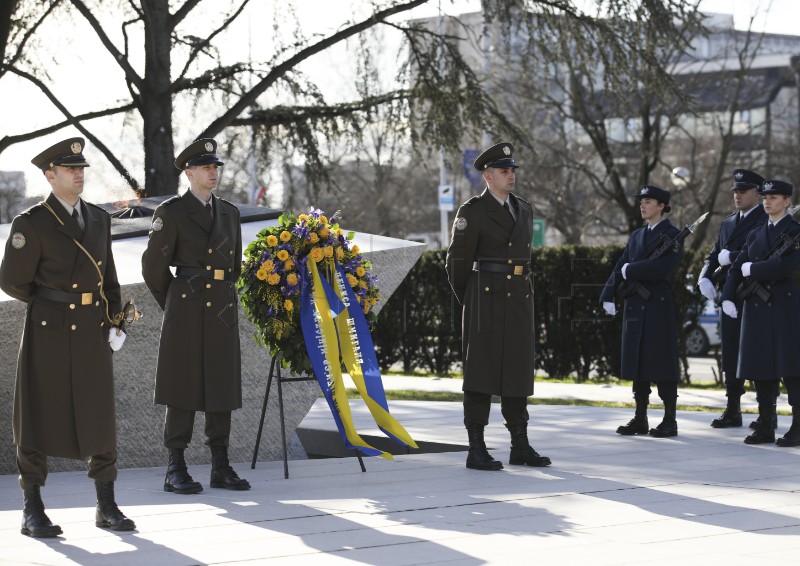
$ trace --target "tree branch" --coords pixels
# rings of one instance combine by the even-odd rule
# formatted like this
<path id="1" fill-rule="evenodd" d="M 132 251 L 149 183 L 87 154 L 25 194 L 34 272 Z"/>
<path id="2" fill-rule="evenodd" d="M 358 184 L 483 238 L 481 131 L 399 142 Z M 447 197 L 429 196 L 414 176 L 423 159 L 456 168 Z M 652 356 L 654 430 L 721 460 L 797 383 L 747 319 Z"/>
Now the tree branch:
<path id="1" fill-rule="evenodd" d="M 172 30 L 199 4 L 201 0 L 187 0 L 172 16 Z"/>

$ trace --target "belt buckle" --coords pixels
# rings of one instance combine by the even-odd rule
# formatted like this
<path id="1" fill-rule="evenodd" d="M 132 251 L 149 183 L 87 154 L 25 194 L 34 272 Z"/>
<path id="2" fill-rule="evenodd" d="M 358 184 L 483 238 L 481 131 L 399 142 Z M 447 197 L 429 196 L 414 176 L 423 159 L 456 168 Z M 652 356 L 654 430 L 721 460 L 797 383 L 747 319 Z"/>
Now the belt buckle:
<path id="1" fill-rule="evenodd" d="M 515 266 L 514 267 L 513 274 L 519 276 L 521 276 L 523 273 L 523 266 L 519 265 Z"/>
<path id="2" fill-rule="evenodd" d="M 213 279 L 216 280 L 224 280 L 225 276 L 225 274 L 223 269 L 215 269 Z"/>
<path id="3" fill-rule="evenodd" d="M 92 302 L 93 297 L 93 293 L 89 292 L 87 293 L 82 293 L 81 296 L 81 305 L 91 305 L 93 301 Z"/>

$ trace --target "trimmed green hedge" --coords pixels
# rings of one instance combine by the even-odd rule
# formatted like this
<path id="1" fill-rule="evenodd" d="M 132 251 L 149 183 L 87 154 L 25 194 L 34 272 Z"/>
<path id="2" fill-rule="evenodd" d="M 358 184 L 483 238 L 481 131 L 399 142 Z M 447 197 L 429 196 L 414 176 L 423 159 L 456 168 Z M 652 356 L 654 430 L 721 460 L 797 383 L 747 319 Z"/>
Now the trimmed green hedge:
<path id="1" fill-rule="evenodd" d="M 605 315 L 598 300 L 600 292 L 623 248 L 618 245 L 594 246 L 569 246 L 536 248 L 532 253 L 536 334 L 536 367 L 554 376 L 574 375 L 581 382 L 592 376 L 607 377 L 618 375 L 620 359 L 621 316 L 611 318 Z M 460 308 L 447 284 L 444 249 L 425 253 L 380 312 L 373 337 L 382 371 L 399 362 L 405 372 L 421 369 L 444 376 L 461 361 Z M 673 277 L 673 284 L 679 321 L 689 321 L 687 325 L 679 325 L 679 340 L 684 376 L 688 367 L 684 350 L 685 330 L 698 319 L 705 300 L 691 290 L 706 251 L 694 252 L 687 249 Z"/>

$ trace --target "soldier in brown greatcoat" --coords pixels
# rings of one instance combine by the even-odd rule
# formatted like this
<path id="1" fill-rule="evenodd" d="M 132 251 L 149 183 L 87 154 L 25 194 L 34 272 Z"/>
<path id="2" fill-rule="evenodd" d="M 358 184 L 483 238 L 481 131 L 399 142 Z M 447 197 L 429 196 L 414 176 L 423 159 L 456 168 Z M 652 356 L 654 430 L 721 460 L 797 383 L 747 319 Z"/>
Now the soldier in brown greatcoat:
<path id="1" fill-rule="evenodd" d="M 21 533 L 36 537 L 53 537 L 62 533 L 61 528 L 51 522 L 45 513 L 40 490 L 47 480 L 47 456 L 89 460 L 89 478 L 95 479 L 97 495 L 96 526 L 116 530 L 133 530 L 135 524 L 120 512 L 114 500 L 114 482 L 117 476 L 116 457 L 116 432 L 112 351 L 120 348 L 126 335 L 110 321 L 121 310 L 120 290 L 111 249 L 110 217 L 105 211 L 81 199 L 86 161 L 82 153 L 85 141 L 81 138 L 71 138 L 48 148 L 31 161 L 42 170 L 53 191 L 46 200 L 23 212 L 13 220 L 0 271 L 0 286 L 8 295 L 28 303 L 18 361 L 13 416 L 13 427 L 24 505 Z"/>
<path id="2" fill-rule="evenodd" d="M 449 282 L 463 310 L 464 422 L 468 432 L 469 450 L 466 465 L 470 469 L 499 470 L 504 466 L 489 455 L 484 442 L 484 428 L 488 423 L 492 395 L 500 395 L 502 413 L 511 436 L 510 465 L 550 466 L 550 459 L 537 453 L 529 444 L 527 436 L 527 397 L 533 393 L 534 365 L 533 299 L 530 281 L 530 253 L 533 214 L 531 205 L 513 194 L 517 164 L 512 157 L 513 147 L 508 143 L 500 143 L 486 150 L 475 160 L 474 167 L 482 173 L 487 186 L 483 193 L 464 203 L 457 212 L 446 262 Z"/>
<path id="3" fill-rule="evenodd" d="M 204 488 L 189 475 L 184 457 L 184 451 L 191 440 L 195 411 L 205 411 L 205 432 L 212 457 L 211 487 L 239 490 L 250 489 L 250 484 L 236 474 L 228 462 L 228 446 L 231 424 L 231 411 L 241 407 L 240 350 L 238 324 L 238 301 L 234 285 L 241 271 L 242 249 L 240 217 L 237 207 L 211 194 L 218 177 L 218 168 L 223 165 L 216 154 L 216 142 L 212 139 L 201 139 L 192 143 L 176 158 L 175 166 L 186 173 L 191 189 L 162 203 L 155 211 L 147 248 L 142 257 L 142 270 L 145 282 L 164 312 L 155 389 L 155 403 L 166 405 L 164 436 L 165 447 L 169 450 L 169 463 L 163 487 L 165 491 L 183 494 L 198 493 Z M 169 266 L 177 267 L 174 277 Z"/>

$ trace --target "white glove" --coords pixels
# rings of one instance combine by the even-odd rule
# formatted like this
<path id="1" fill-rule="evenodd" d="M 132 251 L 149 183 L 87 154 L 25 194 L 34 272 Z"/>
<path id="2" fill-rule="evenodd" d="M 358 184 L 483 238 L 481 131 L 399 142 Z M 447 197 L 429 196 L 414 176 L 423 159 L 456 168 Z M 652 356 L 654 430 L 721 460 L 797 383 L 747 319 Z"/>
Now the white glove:
<path id="1" fill-rule="evenodd" d="M 627 279 L 626 271 L 628 266 L 629 266 L 629 263 L 625 263 L 622 268 L 621 271 L 623 278 L 623 279 Z"/>
<path id="2" fill-rule="evenodd" d="M 731 300 L 726 300 L 722 302 L 722 309 L 725 314 L 732 318 L 737 318 L 738 313 L 735 305 Z"/>
<path id="3" fill-rule="evenodd" d="M 616 312 L 616 308 L 615 303 L 611 302 L 603 302 L 602 304 L 603 308 L 607 314 L 611 316 L 615 316 Z"/>
<path id="4" fill-rule="evenodd" d="M 714 300 L 716 297 L 716 290 L 713 284 L 710 279 L 704 277 L 699 280 L 698 284 L 701 294 L 705 297 L 710 300 Z"/>
<path id="5" fill-rule="evenodd" d="M 746 262 L 742 264 L 741 269 L 742 275 L 745 277 L 749 277 L 751 274 L 751 270 L 752 262 Z"/>
<path id="6" fill-rule="evenodd" d="M 117 332 L 118 328 L 113 326 L 109 331 L 108 341 L 111 348 L 114 352 L 118 351 L 122 346 L 126 338 L 126 333 L 120 330 L 120 334 L 118 336 Z"/>
<path id="7" fill-rule="evenodd" d="M 730 251 L 726 249 L 722 249 L 718 255 L 718 263 L 722 266 L 726 266 L 731 264 L 730 255 Z"/>

